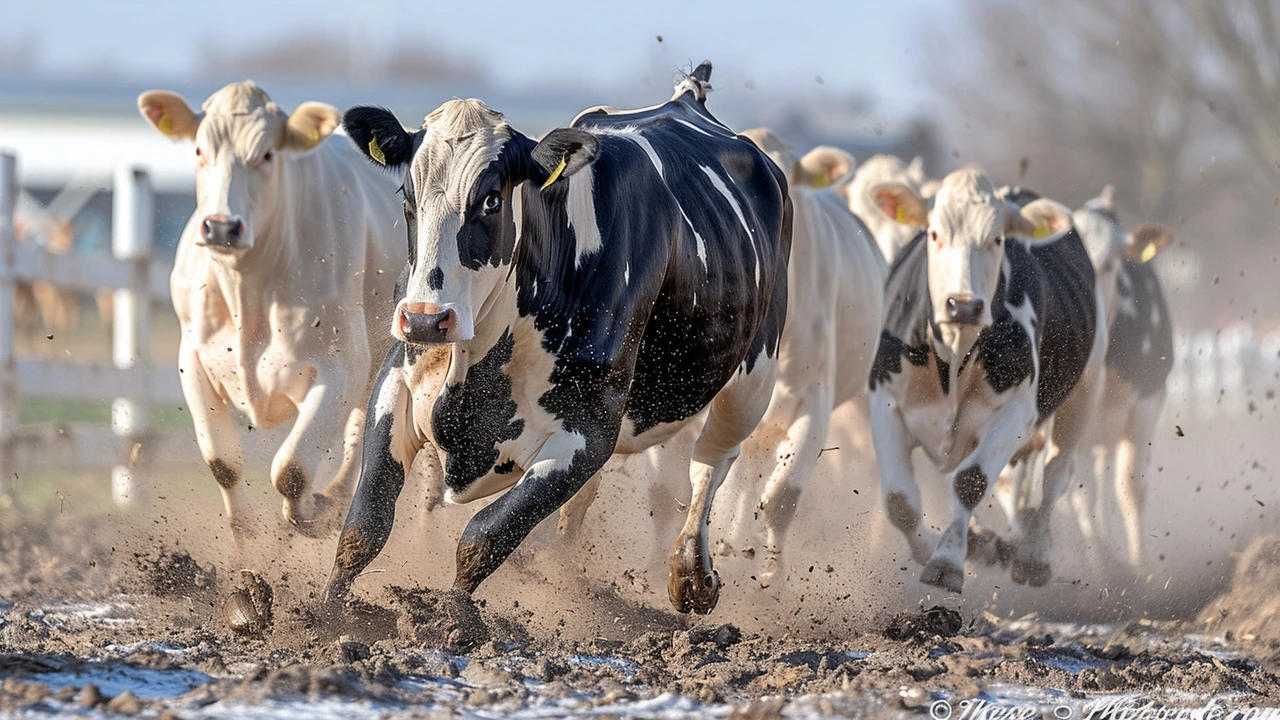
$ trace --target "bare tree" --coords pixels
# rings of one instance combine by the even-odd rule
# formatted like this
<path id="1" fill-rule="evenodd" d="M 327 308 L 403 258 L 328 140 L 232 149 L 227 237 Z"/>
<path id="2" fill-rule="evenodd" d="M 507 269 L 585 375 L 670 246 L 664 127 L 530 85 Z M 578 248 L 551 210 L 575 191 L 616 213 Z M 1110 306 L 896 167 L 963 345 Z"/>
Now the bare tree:
<path id="1" fill-rule="evenodd" d="M 1201 0 L 1191 5 L 1193 19 L 1202 30 L 1204 45 L 1208 52 L 1201 73 L 1199 90 L 1214 111 L 1248 150 L 1248 155 L 1273 182 L 1280 182 L 1280 15 L 1274 2 L 1267 0 L 1245 0 L 1226 2 Z"/>

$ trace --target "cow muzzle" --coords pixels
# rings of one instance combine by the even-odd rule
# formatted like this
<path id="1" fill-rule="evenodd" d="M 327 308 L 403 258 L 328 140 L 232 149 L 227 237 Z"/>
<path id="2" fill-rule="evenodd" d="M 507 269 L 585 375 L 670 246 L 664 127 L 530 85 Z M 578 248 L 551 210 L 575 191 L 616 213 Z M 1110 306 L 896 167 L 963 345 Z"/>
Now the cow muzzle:
<path id="1" fill-rule="evenodd" d="M 947 318 L 950 323 L 968 325 L 976 325 L 982 323 L 985 306 L 984 300 L 968 295 L 953 295 L 947 298 L 946 305 Z"/>
<path id="2" fill-rule="evenodd" d="M 458 317 L 454 308 L 443 308 L 432 303 L 412 302 L 402 302 L 397 309 L 395 324 L 396 333 L 405 342 L 416 344 L 440 344 L 457 340 Z"/>
<path id="3" fill-rule="evenodd" d="M 205 217 L 202 221 L 200 227 L 201 245 L 234 249 L 241 247 L 245 232 L 245 223 L 238 217 L 232 217 L 222 214 L 213 214 Z"/>

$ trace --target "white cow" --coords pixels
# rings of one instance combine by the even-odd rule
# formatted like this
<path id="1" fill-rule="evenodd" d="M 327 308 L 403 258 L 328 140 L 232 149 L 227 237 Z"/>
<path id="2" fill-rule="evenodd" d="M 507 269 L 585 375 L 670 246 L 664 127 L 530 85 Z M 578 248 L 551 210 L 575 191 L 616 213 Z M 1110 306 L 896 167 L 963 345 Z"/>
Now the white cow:
<path id="1" fill-rule="evenodd" d="M 846 208 L 843 199 L 830 189 L 814 189 L 849 174 L 854 158 L 834 148 L 820 147 L 798 161 L 790 146 L 766 128 L 744 131 L 788 174 L 794 219 L 788 286 L 788 318 L 779 348 L 779 372 L 769 411 L 743 451 L 760 457 L 773 454 L 774 462 L 759 503 L 766 530 L 763 560 L 757 579 L 767 588 L 779 568 L 783 541 L 794 518 L 799 499 L 809 483 L 828 433 L 832 412 L 846 403 L 866 398 L 866 381 L 876 350 L 884 307 L 884 287 L 889 269 L 868 228 Z M 764 438 L 784 437 L 779 445 L 765 447 Z M 736 521 L 743 523 L 750 519 L 740 514 Z"/>
<path id="2" fill-rule="evenodd" d="M 182 327 L 178 370 L 201 452 L 222 491 L 229 521 L 238 546 L 256 530 L 243 496 L 244 459 L 231 409 L 241 411 L 252 426 L 267 428 L 295 419 L 294 426 L 272 460 L 271 481 L 283 498 L 283 516 L 303 534 L 313 536 L 332 530 L 355 481 L 365 403 L 371 384 L 372 352 L 383 353 L 388 341 L 394 282 L 407 257 L 395 181 L 368 164 L 344 139 L 325 142 L 342 121 L 338 110 L 310 101 L 288 115 L 252 82 L 233 83 L 213 94 L 196 114 L 178 94 L 161 91 L 144 92 L 137 101 L 142 115 L 168 138 L 195 142 L 197 206 L 181 237 L 171 281 L 173 303 Z M 323 460 L 339 464 L 323 495 L 310 492 Z"/>
<path id="3" fill-rule="evenodd" d="M 899 183 L 919 193 L 927 180 L 923 170 L 923 160 L 918 156 L 908 164 L 896 156 L 877 154 L 859 165 L 851 180 L 838 188 L 848 201 L 849 209 L 870 229 L 885 259 L 891 264 L 898 253 L 923 227 L 905 221 L 905 217 L 888 217 L 878 205 L 872 193 L 872 188 L 885 183 Z"/>

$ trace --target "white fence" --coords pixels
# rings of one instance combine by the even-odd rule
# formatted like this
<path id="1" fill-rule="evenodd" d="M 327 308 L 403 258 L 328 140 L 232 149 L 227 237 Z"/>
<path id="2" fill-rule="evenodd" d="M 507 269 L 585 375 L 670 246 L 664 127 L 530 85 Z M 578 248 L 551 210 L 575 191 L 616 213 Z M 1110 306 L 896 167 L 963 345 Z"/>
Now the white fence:
<path id="1" fill-rule="evenodd" d="M 1280 329 L 1259 336 L 1251 324 L 1237 323 L 1216 331 L 1203 330 L 1179 335 L 1175 340 L 1175 364 L 1169 380 L 1169 406 L 1181 409 L 1198 418 L 1240 418 L 1264 408 L 1270 409 L 1275 403 L 1276 392 L 1280 390 Z"/>
<path id="2" fill-rule="evenodd" d="M 128 504 L 135 496 L 140 470 L 136 462 L 138 445 L 148 436 L 147 418 L 150 404 L 181 405 L 182 398 L 176 369 L 151 367 L 149 341 L 151 298 L 168 299 L 168 278 L 171 268 L 153 259 L 154 198 L 148 173 L 136 167 L 120 167 L 113 181 L 112 253 L 60 255 L 18 244 L 15 231 L 15 210 L 19 192 L 16 156 L 0 152 L 0 497 L 9 493 L 16 469 L 29 464 L 23 461 L 41 455 L 92 464 L 112 465 L 112 491 L 117 503 Z M 15 282 L 43 282 L 87 293 L 106 287 L 114 291 L 112 364 L 20 359 L 15 356 Z M 20 428 L 19 413 L 22 396 L 112 403 L 111 434 L 79 429 L 69 443 L 64 431 L 51 433 Z"/>

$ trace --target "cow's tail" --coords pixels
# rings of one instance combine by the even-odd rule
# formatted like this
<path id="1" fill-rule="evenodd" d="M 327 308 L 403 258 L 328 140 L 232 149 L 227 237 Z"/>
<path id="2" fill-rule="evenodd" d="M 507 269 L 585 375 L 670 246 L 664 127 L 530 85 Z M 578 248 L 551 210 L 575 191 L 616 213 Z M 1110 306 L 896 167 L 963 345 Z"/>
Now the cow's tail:
<path id="1" fill-rule="evenodd" d="M 710 82 L 712 67 L 710 61 L 703 60 L 689 75 L 682 75 L 680 82 L 676 85 L 672 100 L 676 99 L 686 92 L 693 92 L 696 100 L 701 103 L 705 103 L 707 94 L 712 88 Z"/>

